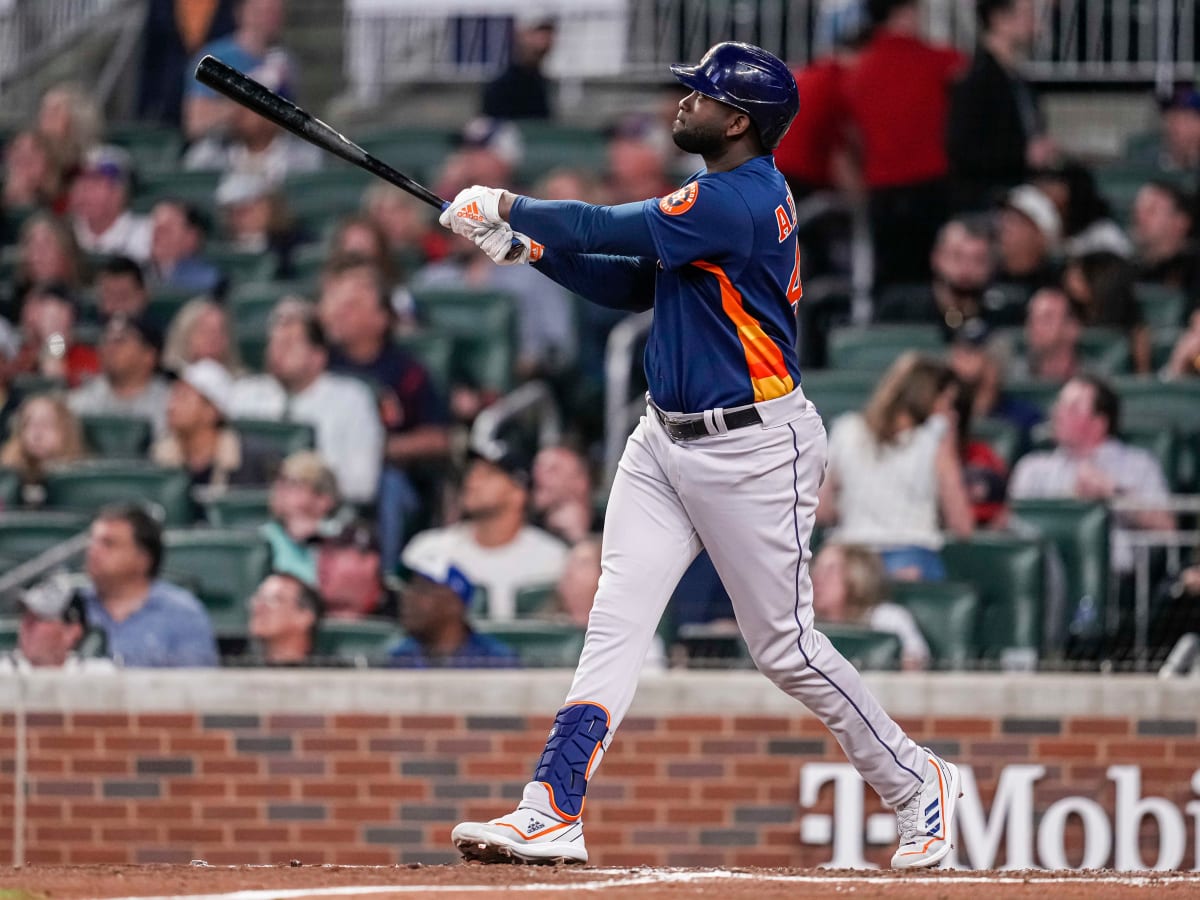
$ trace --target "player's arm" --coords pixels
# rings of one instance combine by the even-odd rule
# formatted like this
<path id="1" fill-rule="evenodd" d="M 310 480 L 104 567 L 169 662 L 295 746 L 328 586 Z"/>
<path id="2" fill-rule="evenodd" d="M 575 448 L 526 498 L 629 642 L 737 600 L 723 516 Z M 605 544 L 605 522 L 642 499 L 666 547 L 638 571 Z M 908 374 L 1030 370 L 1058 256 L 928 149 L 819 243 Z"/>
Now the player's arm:
<path id="1" fill-rule="evenodd" d="M 616 206 L 599 206 L 576 201 L 552 201 L 538 200 L 505 192 L 499 200 L 499 214 L 517 231 L 565 252 L 657 258 L 658 254 L 654 239 L 643 213 L 643 203 L 629 203 Z"/>
<path id="2" fill-rule="evenodd" d="M 592 302 L 609 308 L 639 312 L 653 307 L 657 262 L 653 259 L 641 257 L 572 253 L 556 248 L 544 248 L 540 258 L 533 263 L 534 268 L 564 287 Z"/>

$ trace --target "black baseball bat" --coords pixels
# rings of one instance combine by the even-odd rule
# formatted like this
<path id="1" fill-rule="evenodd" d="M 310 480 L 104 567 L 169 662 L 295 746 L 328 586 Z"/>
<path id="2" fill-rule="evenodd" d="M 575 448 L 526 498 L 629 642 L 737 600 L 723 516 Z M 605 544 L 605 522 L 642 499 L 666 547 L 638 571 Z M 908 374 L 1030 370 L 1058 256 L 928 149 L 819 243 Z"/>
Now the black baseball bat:
<path id="1" fill-rule="evenodd" d="M 198 63 L 195 74 L 196 80 L 280 126 L 298 137 L 351 163 L 398 187 L 441 211 L 450 206 L 448 202 L 407 175 L 380 160 L 324 122 L 238 70 L 207 54 Z M 514 237 L 510 259 L 521 252 L 521 242 Z"/>

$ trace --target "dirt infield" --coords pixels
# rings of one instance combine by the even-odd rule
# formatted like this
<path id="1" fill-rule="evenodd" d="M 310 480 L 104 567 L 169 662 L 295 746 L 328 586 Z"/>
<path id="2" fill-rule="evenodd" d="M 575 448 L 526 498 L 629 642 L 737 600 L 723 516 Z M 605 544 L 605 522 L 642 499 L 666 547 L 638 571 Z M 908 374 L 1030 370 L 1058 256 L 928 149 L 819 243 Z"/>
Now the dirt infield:
<path id="1" fill-rule="evenodd" d="M 479 898 L 513 892 L 539 897 L 599 896 L 633 900 L 720 896 L 724 900 L 770 900 L 855 897 L 893 900 L 1039 898 L 1051 891 L 1055 898 L 1194 897 L 1200 894 L 1200 873 L 1033 872 L 934 871 L 910 873 L 799 869 L 556 868 L 469 865 L 370 867 L 334 866 L 282 866 L 222 867 L 196 866 L 33 866 L 20 869 L 0 868 L 0 900 L 78 900 L 82 898 L 150 898 L 181 897 L 229 900 L 299 900 L 332 897 L 398 897 Z"/>

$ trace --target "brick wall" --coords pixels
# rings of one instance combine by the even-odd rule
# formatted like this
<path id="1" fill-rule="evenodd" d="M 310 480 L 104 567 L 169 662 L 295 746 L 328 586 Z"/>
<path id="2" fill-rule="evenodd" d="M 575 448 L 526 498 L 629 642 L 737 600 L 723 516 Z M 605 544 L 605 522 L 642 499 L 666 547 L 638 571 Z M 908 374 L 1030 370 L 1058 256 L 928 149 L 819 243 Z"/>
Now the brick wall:
<path id="1" fill-rule="evenodd" d="M 170 863 L 202 858 L 216 864 L 281 862 L 368 864 L 452 861 L 448 832 L 458 820 L 491 817 L 509 809 L 529 774 L 551 722 L 551 715 L 377 713 L 52 711 L 31 706 L 27 711 L 26 858 L 29 863 Z M 799 771 L 806 762 L 844 760 L 833 737 L 797 707 L 796 714 L 634 715 L 626 719 L 588 795 L 587 838 L 593 862 L 604 865 L 813 865 L 828 859 L 828 848 L 800 844 Z M 1093 797 L 1112 813 L 1114 788 L 1105 775 L 1108 766 L 1125 762 L 1142 766 L 1142 796 L 1163 796 L 1181 808 L 1194 799 L 1189 782 L 1200 761 L 1197 717 L 1164 719 L 1126 716 L 913 716 L 900 718 L 909 733 L 956 760 L 972 764 L 983 800 L 989 803 L 1002 765 L 1037 762 L 1048 768 L 1036 789 L 1036 812 L 1068 794 Z M 12 859 L 16 712 L 0 714 L 0 864 Z M 1068 826 L 1066 846 L 1078 852 L 1078 822 Z M 812 812 L 830 812 L 832 789 L 826 790 Z M 1195 834 L 1189 830 L 1185 866 L 1194 867 Z M 891 848 L 873 848 L 867 858 L 885 864 Z M 868 800 L 867 814 L 881 808 Z"/>

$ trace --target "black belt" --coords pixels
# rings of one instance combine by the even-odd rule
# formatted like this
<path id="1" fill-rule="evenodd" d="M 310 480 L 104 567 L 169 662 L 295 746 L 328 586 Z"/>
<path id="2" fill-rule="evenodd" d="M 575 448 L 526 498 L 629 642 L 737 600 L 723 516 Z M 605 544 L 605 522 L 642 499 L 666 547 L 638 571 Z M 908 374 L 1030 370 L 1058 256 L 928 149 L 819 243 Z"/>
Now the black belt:
<path id="1" fill-rule="evenodd" d="M 670 417 L 651 401 L 650 405 L 663 427 L 671 438 L 676 441 L 685 441 L 722 433 L 716 423 L 717 416 L 710 417 L 703 414 L 696 418 L 682 419 Z M 725 431 L 730 431 L 745 427 L 763 423 L 756 406 L 746 406 L 722 412 L 721 418 L 724 423 Z M 713 423 L 711 429 L 708 423 L 711 418 Z"/>

